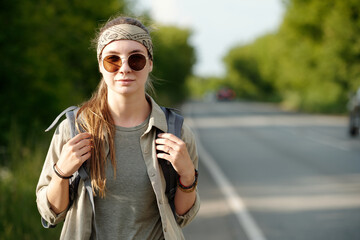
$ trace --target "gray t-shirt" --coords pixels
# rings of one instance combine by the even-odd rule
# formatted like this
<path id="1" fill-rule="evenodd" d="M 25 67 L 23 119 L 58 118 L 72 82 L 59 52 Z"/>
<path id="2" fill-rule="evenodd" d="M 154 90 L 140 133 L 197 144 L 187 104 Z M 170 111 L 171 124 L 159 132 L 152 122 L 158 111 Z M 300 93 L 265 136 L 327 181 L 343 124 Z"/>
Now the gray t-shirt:
<path id="1" fill-rule="evenodd" d="M 96 227 L 100 239 L 164 239 L 159 211 L 156 202 L 156 198 L 148 176 L 140 145 L 140 137 L 145 131 L 148 125 L 148 120 L 138 126 L 130 128 L 116 127 L 115 141 L 117 168 L 116 177 L 114 180 L 113 168 L 109 160 L 106 169 L 106 195 L 104 199 L 98 197 L 94 197 L 96 218 L 94 223 Z M 91 239 L 95 238 L 92 235 Z"/>

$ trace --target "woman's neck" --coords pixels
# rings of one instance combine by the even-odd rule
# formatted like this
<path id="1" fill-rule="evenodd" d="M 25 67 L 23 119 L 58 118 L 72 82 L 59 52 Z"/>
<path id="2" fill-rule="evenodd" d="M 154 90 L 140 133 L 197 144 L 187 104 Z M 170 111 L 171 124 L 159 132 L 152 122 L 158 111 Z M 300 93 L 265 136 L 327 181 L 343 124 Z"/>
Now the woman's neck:
<path id="1" fill-rule="evenodd" d="M 114 96 L 108 93 L 108 105 L 115 125 L 123 127 L 132 127 L 137 126 L 144 122 L 149 115 L 151 111 L 151 107 L 149 102 L 147 101 L 145 93 L 141 95 L 130 95 L 132 96 L 118 95 Z"/>

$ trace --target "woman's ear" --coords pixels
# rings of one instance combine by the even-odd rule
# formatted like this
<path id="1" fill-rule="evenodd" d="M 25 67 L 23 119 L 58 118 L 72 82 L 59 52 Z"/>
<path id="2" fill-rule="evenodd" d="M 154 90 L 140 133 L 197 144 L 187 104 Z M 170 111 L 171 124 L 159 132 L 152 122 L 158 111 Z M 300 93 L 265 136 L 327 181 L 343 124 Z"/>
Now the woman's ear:
<path id="1" fill-rule="evenodd" d="M 102 74 L 102 70 L 101 63 L 99 60 L 98 63 L 99 72 Z"/>
<path id="2" fill-rule="evenodd" d="M 99 71 L 102 75 L 102 67 L 101 62 L 102 54 L 100 54 L 100 55 L 97 60 L 98 60 L 98 63 Z"/>
<path id="3" fill-rule="evenodd" d="M 151 60 L 149 60 L 149 72 L 152 72 L 153 68 L 153 61 Z"/>

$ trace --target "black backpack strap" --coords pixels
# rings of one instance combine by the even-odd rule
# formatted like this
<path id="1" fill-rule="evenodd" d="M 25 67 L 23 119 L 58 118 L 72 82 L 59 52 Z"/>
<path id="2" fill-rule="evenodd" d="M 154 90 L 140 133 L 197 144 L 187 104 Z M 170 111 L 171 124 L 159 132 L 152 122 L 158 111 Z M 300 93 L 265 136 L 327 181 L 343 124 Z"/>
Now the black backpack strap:
<path id="1" fill-rule="evenodd" d="M 184 119 L 183 117 L 175 112 L 175 110 L 169 108 L 163 107 L 161 107 L 165 114 L 167 121 L 168 128 L 168 132 L 173 134 L 179 138 L 181 138 L 181 132 Z"/>
<path id="2" fill-rule="evenodd" d="M 171 164 L 166 160 L 162 159 L 158 159 L 160 166 L 161 166 L 166 183 L 166 188 L 165 192 L 174 215 L 175 217 L 175 208 L 174 199 L 177 187 L 177 181 L 178 175 L 177 173 Z M 167 122 L 168 129 L 168 133 L 171 133 L 180 138 L 181 138 L 181 131 L 184 119 L 181 115 L 177 114 L 174 110 L 165 107 L 161 107 L 161 108 L 165 114 Z M 158 128 L 157 133 L 158 134 L 161 132 Z"/>

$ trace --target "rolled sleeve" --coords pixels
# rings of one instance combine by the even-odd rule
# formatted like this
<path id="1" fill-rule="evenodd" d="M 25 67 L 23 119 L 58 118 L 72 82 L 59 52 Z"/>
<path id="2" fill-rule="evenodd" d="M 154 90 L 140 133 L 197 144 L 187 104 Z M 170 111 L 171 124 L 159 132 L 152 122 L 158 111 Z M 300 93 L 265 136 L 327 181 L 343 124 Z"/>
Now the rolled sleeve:
<path id="1" fill-rule="evenodd" d="M 47 187 L 42 188 L 38 193 L 37 202 L 38 209 L 41 216 L 44 221 L 45 219 L 46 223 L 42 221 L 43 226 L 47 228 L 56 225 L 64 220 L 66 216 L 67 210 L 64 211 L 58 214 L 51 210 L 51 207 L 49 201 L 47 200 L 46 191 Z"/>
<path id="2" fill-rule="evenodd" d="M 181 228 L 185 227 L 187 225 L 194 219 L 198 212 L 200 208 L 200 200 L 198 192 L 196 194 L 196 199 L 194 205 L 190 208 L 188 212 L 183 215 L 178 215 L 176 212 L 176 221 Z"/>
<path id="3" fill-rule="evenodd" d="M 68 125 L 65 119 L 59 126 L 56 130 L 52 139 L 43 167 L 36 189 L 36 201 L 38 210 L 43 220 L 42 222 L 44 227 L 51 227 L 64 220 L 67 212 L 66 210 L 58 214 L 51 210 L 50 204 L 47 198 L 47 190 L 53 176 L 53 164 L 57 162 L 58 160 L 63 146 L 69 138 L 70 135 L 68 129 Z M 47 226 L 44 220 L 49 224 Z"/>
<path id="4" fill-rule="evenodd" d="M 186 124 L 183 125 L 182 138 L 187 146 L 188 152 L 193 162 L 195 168 L 198 169 L 198 155 L 195 140 L 194 134 Z M 198 212 L 200 208 L 200 198 L 197 189 L 196 190 L 196 198 L 194 204 L 189 210 L 188 212 L 181 216 L 177 214 L 175 215 L 176 217 L 176 221 L 181 228 L 185 227 L 187 225 L 194 219 Z"/>

